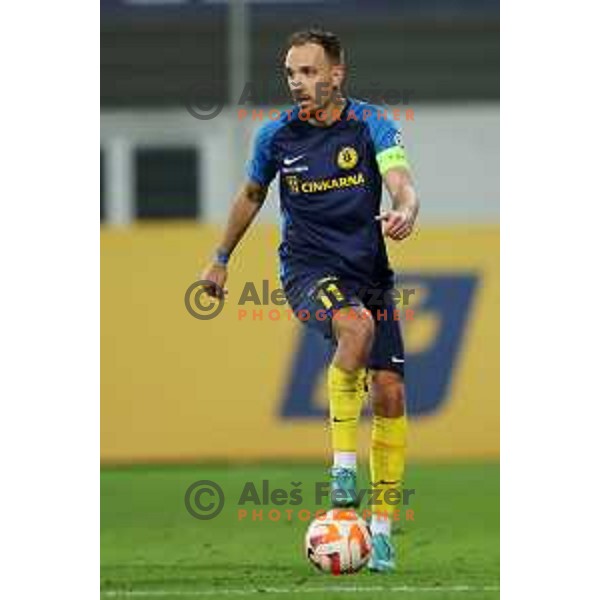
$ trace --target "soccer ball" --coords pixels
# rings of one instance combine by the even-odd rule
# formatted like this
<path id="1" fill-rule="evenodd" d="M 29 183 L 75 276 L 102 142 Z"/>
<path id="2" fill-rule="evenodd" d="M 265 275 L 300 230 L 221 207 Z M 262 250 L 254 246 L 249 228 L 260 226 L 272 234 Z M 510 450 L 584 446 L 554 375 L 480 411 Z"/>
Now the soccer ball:
<path id="1" fill-rule="evenodd" d="M 372 547 L 371 538 L 365 522 L 351 509 L 333 509 L 312 521 L 308 528 L 305 539 L 305 550 L 308 560 L 320 570 L 335 575 L 357 573 L 368 561 Z"/>

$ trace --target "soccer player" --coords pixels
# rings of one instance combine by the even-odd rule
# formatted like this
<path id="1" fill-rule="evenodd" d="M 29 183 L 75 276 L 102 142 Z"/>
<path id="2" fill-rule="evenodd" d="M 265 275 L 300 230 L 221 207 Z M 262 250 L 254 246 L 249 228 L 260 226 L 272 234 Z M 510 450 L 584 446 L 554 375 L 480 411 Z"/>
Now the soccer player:
<path id="1" fill-rule="evenodd" d="M 294 108 L 262 126 L 256 138 L 253 155 L 247 166 L 247 178 L 232 206 L 222 240 L 210 265 L 200 277 L 215 284 L 210 293 L 221 294 L 227 279 L 227 261 L 262 206 L 272 179 L 278 174 L 283 227 L 279 250 L 281 279 L 289 303 L 297 315 L 302 310 L 308 326 L 316 327 L 335 343 L 335 353 L 329 367 L 327 380 L 333 453 L 332 478 L 332 500 L 336 506 L 353 506 L 356 499 L 356 471 L 357 427 L 366 392 L 367 368 L 373 409 L 370 467 L 371 479 L 381 504 L 373 506 L 370 526 L 374 547 L 369 566 L 377 572 L 395 569 L 395 551 L 391 542 L 391 516 L 396 507 L 385 502 L 385 490 L 401 487 L 404 473 L 406 428 L 403 343 L 398 322 L 391 316 L 395 306 L 388 291 L 393 288 L 393 275 L 388 262 L 384 237 L 399 242 L 411 234 L 419 208 L 401 135 L 382 109 L 341 95 L 345 72 L 343 48 L 335 34 L 312 29 L 291 35 L 285 63 L 288 84 L 296 103 Z M 392 209 L 381 212 L 382 181 L 387 186 L 392 202 Z"/>

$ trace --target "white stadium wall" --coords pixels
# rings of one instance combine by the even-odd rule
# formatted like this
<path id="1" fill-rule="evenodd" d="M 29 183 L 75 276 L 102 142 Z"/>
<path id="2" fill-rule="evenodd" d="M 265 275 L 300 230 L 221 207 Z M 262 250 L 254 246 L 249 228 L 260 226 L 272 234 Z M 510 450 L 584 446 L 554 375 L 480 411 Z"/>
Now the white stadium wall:
<path id="1" fill-rule="evenodd" d="M 421 219 L 422 224 L 449 225 L 494 224 L 499 222 L 499 105 L 495 103 L 434 104 L 413 106 L 414 120 L 408 121 L 403 117 L 398 123 L 402 127 L 423 205 Z M 132 153 L 136 147 L 177 145 L 183 143 L 196 145 L 199 150 L 198 171 L 200 184 L 198 202 L 201 206 L 202 221 L 210 223 L 221 223 L 225 219 L 231 198 L 243 176 L 243 165 L 250 152 L 254 132 L 264 121 L 252 121 L 250 116 L 240 121 L 236 111 L 225 110 L 213 120 L 203 121 L 194 118 L 183 108 L 177 109 L 146 111 L 103 111 L 101 117 L 101 140 L 106 166 L 106 224 L 127 224 L 134 219 L 134 179 Z M 260 215 L 262 223 L 276 223 L 278 219 L 276 185 L 272 185 L 269 199 Z"/>

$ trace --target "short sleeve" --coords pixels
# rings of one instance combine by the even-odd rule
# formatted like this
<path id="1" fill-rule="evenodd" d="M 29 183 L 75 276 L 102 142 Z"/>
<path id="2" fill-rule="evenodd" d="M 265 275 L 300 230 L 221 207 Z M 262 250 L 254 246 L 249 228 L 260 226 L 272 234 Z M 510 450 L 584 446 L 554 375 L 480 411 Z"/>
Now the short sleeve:
<path id="1" fill-rule="evenodd" d="M 264 186 L 268 186 L 275 176 L 277 169 L 273 156 L 272 149 L 272 141 L 275 130 L 272 123 L 267 123 L 260 128 L 254 141 L 252 155 L 247 164 L 247 175 L 251 180 Z"/>
<path id="2" fill-rule="evenodd" d="M 398 167 L 411 169 L 403 142 L 401 130 L 388 120 L 382 116 L 377 117 L 373 115 L 367 121 L 372 139 L 375 149 L 376 158 L 381 175 L 383 175 L 392 168 Z"/>

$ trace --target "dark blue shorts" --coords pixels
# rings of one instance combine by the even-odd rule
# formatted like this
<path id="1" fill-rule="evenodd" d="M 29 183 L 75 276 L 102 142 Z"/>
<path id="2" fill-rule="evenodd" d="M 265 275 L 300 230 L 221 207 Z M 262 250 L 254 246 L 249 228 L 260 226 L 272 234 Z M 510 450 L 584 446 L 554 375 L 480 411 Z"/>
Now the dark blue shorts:
<path id="1" fill-rule="evenodd" d="M 375 324 L 375 334 L 368 365 L 370 370 L 389 370 L 399 373 L 404 379 L 404 363 L 405 357 L 399 317 L 399 311 L 388 289 L 362 285 L 334 275 L 321 276 L 306 276 L 284 281 L 283 285 L 288 302 L 298 319 L 305 324 L 318 330 L 328 339 L 333 340 L 332 322 L 338 310 L 348 307 L 355 307 L 358 312 L 365 309 L 371 313 Z"/>

